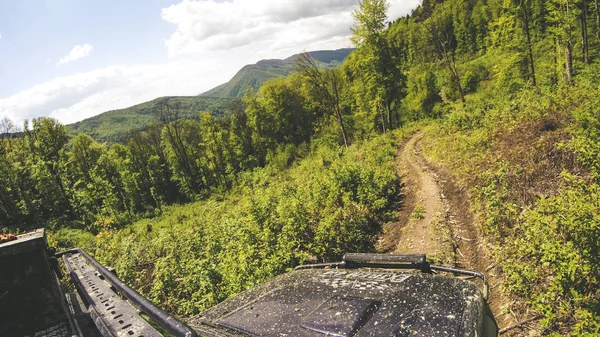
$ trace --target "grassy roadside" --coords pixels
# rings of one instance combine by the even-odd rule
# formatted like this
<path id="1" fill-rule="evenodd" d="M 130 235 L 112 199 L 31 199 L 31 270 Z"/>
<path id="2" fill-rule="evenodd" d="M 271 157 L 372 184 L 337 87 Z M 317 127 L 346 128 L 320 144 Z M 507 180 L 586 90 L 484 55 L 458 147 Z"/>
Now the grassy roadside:
<path id="1" fill-rule="evenodd" d="M 598 184 L 600 180 L 600 97 L 597 89 L 600 82 L 597 73 L 583 75 L 575 85 L 561 88 L 555 93 L 541 89 L 522 90 L 513 96 L 496 96 L 484 91 L 471 96 L 466 108 L 458 104 L 442 119 L 431 124 L 422 146 L 428 159 L 445 166 L 463 186 L 468 188 L 472 206 L 480 221 L 479 226 L 495 247 L 493 254 L 501 268 L 504 279 L 502 290 L 519 301 L 510 310 L 522 312 L 532 309 L 539 314 L 544 335 L 592 335 L 600 333 L 600 298 L 597 290 L 600 284 L 600 190 Z"/>

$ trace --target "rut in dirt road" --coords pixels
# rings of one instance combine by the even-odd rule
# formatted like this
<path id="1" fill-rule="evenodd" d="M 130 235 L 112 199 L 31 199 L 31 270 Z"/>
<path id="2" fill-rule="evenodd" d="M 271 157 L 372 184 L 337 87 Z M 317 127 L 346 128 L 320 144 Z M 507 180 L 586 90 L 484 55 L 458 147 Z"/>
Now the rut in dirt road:
<path id="1" fill-rule="evenodd" d="M 453 247 L 446 223 L 448 214 L 448 208 L 434 176 L 423 163 L 418 153 L 420 149 L 418 142 L 423 138 L 424 134 L 420 132 L 408 140 L 399 157 L 398 165 L 402 175 L 406 181 L 406 185 L 411 187 L 411 192 L 414 196 L 414 206 L 406 224 L 401 230 L 400 237 L 393 252 L 407 254 L 426 253 L 429 257 L 446 263 L 453 262 Z"/>

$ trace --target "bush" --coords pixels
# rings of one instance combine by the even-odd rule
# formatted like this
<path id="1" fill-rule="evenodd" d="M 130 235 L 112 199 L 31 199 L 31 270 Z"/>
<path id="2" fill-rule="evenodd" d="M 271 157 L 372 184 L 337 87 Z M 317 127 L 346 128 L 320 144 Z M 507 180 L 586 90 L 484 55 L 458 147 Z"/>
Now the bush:
<path id="1" fill-rule="evenodd" d="M 507 272 L 506 288 L 530 302 L 536 310 L 544 315 L 542 325 L 556 329 L 565 324 L 574 325 L 575 330 L 588 333 L 600 333 L 600 317 L 592 314 L 600 311 L 600 298 L 596 295 L 600 285 L 600 222 L 600 187 L 596 184 L 591 185 L 565 173 L 564 178 L 567 185 L 560 195 L 540 200 L 534 209 L 526 213 L 517 226 L 514 244 L 507 247 L 505 268 Z M 576 322 L 578 317 L 587 317 L 585 321 Z"/>
<path id="2" fill-rule="evenodd" d="M 97 235 L 91 248 L 96 258 L 103 263 L 113 266 L 122 279 L 139 290 L 162 307 L 183 316 L 193 315 L 227 298 L 303 263 L 339 260 L 345 252 L 374 251 L 375 236 L 381 232 L 382 223 L 389 219 L 398 191 L 398 183 L 393 162 L 395 143 L 391 137 L 383 136 L 369 142 L 352 146 L 344 153 L 325 147 L 313 149 L 313 154 L 282 171 L 276 169 L 289 166 L 288 159 L 298 151 L 283 147 L 271 159 L 271 166 L 240 175 L 238 187 L 228 195 L 215 197 L 206 201 L 180 206 L 165 207 L 161 216 L 143 220 L 121 230 L 108 228 Z M 56 232 L 56 240 L 63 245 L 76 242 L 71 232 Z"/>
<path id="3" fill-rule="evenodd" d="M 573 86 L 560 88 L 507 89 L 518 95 L 491 95 L 498 92 L 491 87 L 471 96 L 467 108 L 457 105 L 441 121 L 433 123 L 423 144 L 426 154 L 431 158 L 444 164 L 468 187 L 473 207 L 478 214 L 480 225 L 488 240 L 495 243 L 493 252 L 505 278 L 503 289 L 530 309 L 539 313 L 543 327 L 557 335 L 596 335 L 600 333 L 600 298 L 597 291 L 600 285 L 600 263 L 598 259 L 600 244 L 600 162 L 599 101 L 597 91 L 600 80 L 596 74 L 580 75 Z M 495 85 L 501 85 L 508 78 L 498 78 Z"/>

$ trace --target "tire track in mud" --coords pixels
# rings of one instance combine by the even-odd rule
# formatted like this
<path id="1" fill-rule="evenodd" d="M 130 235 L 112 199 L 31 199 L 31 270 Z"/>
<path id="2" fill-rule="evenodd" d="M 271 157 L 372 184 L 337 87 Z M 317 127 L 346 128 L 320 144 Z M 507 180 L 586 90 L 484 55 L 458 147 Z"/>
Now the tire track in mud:
<path id="1" fill-rule="evenodd" d="M 405 145 L 401 152 L 398 164 L 403 179 L 412 180 L 409 184 L 415 187 L 413 191 L 415 200 L 414 207 L 410 213 L 409 221 L 401 230 L 401 234 L 393 252 L 396 253 L 412 254 L 425 253 L 433 260 L 446 263 L 452 262 L 453 248 L 445 225 L 448 208 L 434 176 L 422 162 L 419 143 L 425 134 L 420 132 L 410 138 Z"/>

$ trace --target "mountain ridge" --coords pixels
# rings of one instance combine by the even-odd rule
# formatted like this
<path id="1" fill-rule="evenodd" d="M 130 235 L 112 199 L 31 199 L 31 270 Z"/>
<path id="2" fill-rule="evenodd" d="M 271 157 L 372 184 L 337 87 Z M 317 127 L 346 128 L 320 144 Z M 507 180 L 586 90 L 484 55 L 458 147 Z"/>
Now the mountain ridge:
<path id="1" fill-rule="evenodd" d="M 256 91 L 269 79 L 283 77 L 288 75 L 294 71 L 294 65 L 296 61 L 301 54 L 295 54 L 284 59 L 267 59 L 261 60 L 254 64 L 250 64 L 243 67 L 233 76 L 231 80 L 205 92 L 198 95 L 204 97 L 218 97 L 223 98 L 228 97 L 239 98 L 243 97 L 245 91 L 251 88 Z M 312 58 L 316 60 L 320 67 L 327 69 L 336 67 L 340 65 L 354 49 L 350 48 L 343 48 L 335 50 L 320 50 L 307 52 Z"/>
<path id="2" fill-rule="evenodd" d="M 196 96 L 169 96 L 159 97 L 152 100 L 121 109 L 110 110 L 78 122 L 66 125 L 68 132 L 73 136 L 82 133 L 88 134 L 98 141 L 123 142 L 135 131 L 143 129 L 156 120 L 155 116 L 161 103 L 178 104 L 184 109 L 183 113 L 187 115 L 197 114 L 202 111 L 209 111 L 216 116 L 223 116 L 227 114 L 229 105 L 236 99 L 240 99 L 249 87 L 256 91 L 269 79 L 286 76 L 294 71 L 294 63 L 301 54 L 296 54 L 283 59 L 267 59 L 261 60 L 254 64 L 248 64 L 241 68 L 231 80 Z M 354 49 L 345 48 L 334 50 L 323 50 L 307 52 L 324 68 L 338 67 Z"/>

